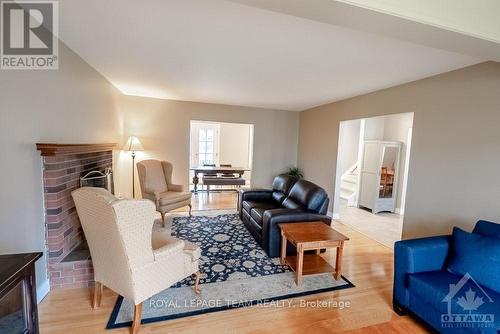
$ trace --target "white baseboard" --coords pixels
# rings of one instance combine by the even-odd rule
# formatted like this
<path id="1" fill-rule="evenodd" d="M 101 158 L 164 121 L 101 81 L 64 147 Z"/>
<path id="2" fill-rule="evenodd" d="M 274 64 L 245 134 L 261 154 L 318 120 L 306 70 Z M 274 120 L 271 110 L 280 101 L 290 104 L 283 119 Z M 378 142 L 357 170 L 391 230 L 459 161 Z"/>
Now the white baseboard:
<path id="1" fill-rule="evenodd" d="M 37 303 L 38 305 L 49 292 L 50 290 L 50 283 L 48 279 L 47 279 L 38 287 L 37 288 Z"/>
<path id="2" fill-rule="evenodd" d="M 332 211 L 328 211 L 327 214 L 327 216 L 331 217 L 333 219 L 340 219 L 340 214 L 338 213 L 333 213 Z"/>
<path id="3" fill-rule="evenodd" d="M 404 209 L 396 208 L 395 211 L 395 213 L 400 215 L 404 215 Z"/>

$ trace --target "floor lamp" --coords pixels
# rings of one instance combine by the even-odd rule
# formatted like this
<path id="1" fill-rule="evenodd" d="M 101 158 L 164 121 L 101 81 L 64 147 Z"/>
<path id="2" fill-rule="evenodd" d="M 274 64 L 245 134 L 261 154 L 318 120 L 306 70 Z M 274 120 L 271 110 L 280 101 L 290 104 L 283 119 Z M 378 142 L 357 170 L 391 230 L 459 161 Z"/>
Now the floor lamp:
<path id="1" fill-rule="evenodd" d="M 132 160 L 132 193 L 133 191 L 132 197 L 135 198 L 135 160 L 136 152 L 144 150 L 142 145 L 138 138 L 134 136 L 130 136 L 123 148 L 124 151 L 131 152 Z"/>

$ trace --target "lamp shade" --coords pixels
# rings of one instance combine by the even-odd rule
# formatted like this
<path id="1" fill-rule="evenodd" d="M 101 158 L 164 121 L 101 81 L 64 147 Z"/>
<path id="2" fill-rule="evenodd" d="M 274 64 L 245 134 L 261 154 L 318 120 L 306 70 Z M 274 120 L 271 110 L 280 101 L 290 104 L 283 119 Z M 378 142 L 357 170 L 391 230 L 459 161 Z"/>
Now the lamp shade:
<path id="1" fill-rule="evenodd" d="M 134 152 L 139 151 L 143 151 L 144 149 L 140 141 L 137 137 L 133 136 L 130 136 L 127 141 L 123 148 L 124 151 L 130 151 Z"/>

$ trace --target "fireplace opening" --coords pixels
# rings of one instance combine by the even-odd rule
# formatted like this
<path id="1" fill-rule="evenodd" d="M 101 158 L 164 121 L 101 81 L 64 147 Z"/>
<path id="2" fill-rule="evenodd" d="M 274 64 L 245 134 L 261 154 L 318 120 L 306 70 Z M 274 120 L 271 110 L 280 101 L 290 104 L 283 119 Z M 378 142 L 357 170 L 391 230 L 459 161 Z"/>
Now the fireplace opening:
<path id="1" fill-rule="evenodd" d="M 103 188 L 114 194 L 113 173 L 110 168 L 106 168 L 104 171 L 96 170 L 90 171 L 80 178 L 80 187 L 96 187 Z M 73 250 L 60 261 L 62 262 L 71 262 L 76 261 L 91 260 L 89 246 L 86 239 L 84 234 L 83 238 L 77 246 L 73 248 Z"/>
<path id="2" fill-rule="evenodd" d="M 80 187 L 98 187 L 106 189 L 112 193 L 114 193 L 113 175 L 110 167 L 103 170 L 93 170 L 89 172 L 83 172 L 84 176 L 80 177 Z M 87 242 L 85 239 L 85 235 L 82 232 L 82 238 L 79 242 L 75 244 L 72 249 L 60 262 L 67 262 L 87 260 L 91 259 L 90 253 Z"/>
<path id="3" fill-rule="evenodd" d="M 113 175 L 111 170 L 112 169 L 108 168 L 103 171 L 97 170 L 90 171 L 80 178 L 80 187 L 100 187 L 106 189 L 114 195 L 114 190 Z"/>

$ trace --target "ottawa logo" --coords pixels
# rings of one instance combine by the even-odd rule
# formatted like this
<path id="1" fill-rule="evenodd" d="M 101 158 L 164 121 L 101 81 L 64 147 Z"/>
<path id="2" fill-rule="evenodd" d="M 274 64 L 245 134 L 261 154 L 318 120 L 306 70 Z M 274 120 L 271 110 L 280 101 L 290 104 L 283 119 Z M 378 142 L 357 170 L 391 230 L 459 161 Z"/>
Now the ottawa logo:
<path id="1" fill-rule="evenodd" d="M 447 313 L 441 315 L 441 326 L 447 328 L 490 328 L 494 326 L 494 314 L 486 312 L 487 308 L 485 305 L 493 303 L 492 299 L 476 281 L 467 273 L 455 284 L 449 284 L 449 292 L 442 301 L 448 303 Z"/>

